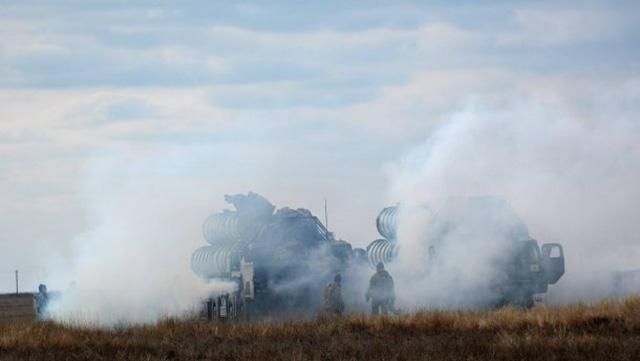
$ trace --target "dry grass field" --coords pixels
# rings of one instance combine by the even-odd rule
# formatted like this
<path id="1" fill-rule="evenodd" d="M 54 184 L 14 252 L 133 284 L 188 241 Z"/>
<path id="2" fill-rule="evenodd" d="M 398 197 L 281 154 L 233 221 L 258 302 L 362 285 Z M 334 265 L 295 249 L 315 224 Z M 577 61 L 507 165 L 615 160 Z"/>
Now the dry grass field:
<path id="1" fill-rule="evenodd" d="M 195 320 L 164 320 L 153 326 L 120 327 L 110 330 L 87 329 L 50 323 L 0 325 L 0 360 L 70 359 L 90 359 L 101 360 L 124 359 L 146 360 L 199 359 L 234 360 L 545 360 L 640 360 L 640 298 L 630 298 L 626 300 L 605 302 L 593 305 L 577 305 L 562 307 L 538 306 L 528 312 L 511 308 L 482 312 L 455 312 L 433 311 L 404 316 L 373 318 L 361 315 L 353 315 L 340 319 L 319 318 L 315 320 L 298 322 L 229 324 L 204 322 Z"/>
<path id="2" fill-rule="evenodd" d="M 14 323 L 28 323 L 35 320 L 35 313 L 33 307 L 33 294 L 21 294 L 17 295 L 11 294 L 4 294 L 0 296 L 0 325 Z"/>

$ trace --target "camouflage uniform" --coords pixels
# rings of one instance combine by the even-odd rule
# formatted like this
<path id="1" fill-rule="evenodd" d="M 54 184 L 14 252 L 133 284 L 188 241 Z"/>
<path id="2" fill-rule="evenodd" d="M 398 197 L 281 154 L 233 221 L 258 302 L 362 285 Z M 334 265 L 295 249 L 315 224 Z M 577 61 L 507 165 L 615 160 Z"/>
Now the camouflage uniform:
<path id="1" fill-rule="evenodd" d="M 325 312 L 336 315 L 341 316 L 343 312 L 345 307 L 344 302 L 342 298 L 341 291 L 341 280 L 340 275 L 337 275 L 332 283 L 328 284 L 325 290 L 324 299 L 324 308 Z"/>
<path id="2" fill-rule="evenodd" d="M 381 312 L 381 313 L 385 314 L 390 311 L 393 311 L 394 295 L 394 285 L 393 280 L 389 273 L 384 269 L 384 264 L 380 263 L 377 266 L 377 271 L 371 278 L 369 288 L 366 293 L 366 299 L 367 301 L 371 300 L 372 306 L 372 314 L 376 315 Z"/>

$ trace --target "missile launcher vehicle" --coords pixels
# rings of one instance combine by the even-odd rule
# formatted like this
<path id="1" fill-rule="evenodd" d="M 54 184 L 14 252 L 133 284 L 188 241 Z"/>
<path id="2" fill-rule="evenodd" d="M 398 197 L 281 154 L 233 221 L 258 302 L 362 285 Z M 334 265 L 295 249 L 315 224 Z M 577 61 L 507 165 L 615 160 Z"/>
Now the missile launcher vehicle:
<path id="1" fill-rule="evenodd" d="M 484 295 L 474 307 L 496 307 L 507 304 L 529 307 L 533 305 L 534 295 L 543 293 L 564 274 L 564 257 L 562 245 L 555 243 L 540 244 L 529 236 L 527 227 L 503 199 L 492 197 L 453 197 L 419 206 L 396 205 L 382 209 L 376 220 L 376 226 L 382 238 L 373 241 L 365 249 L 355 248 L 347 241 L 336 239 L 315 215 L 306 209 L 276 208 L 266 198 L 254 193 L 225 196 L 225 200 L 235 208 L 210 215 L 203 224 L 203 235 L 208 244 L 197 249 L 192 255 L 191 266 L 194 273 L 206 280 L 223 280 L 235 284 L 233 292 L 209 301 L 209 312 L 231 318 L 242 318 L 314 315 L 322 306 L 324 288 L 338 272 L 348 281 L 353 274 L 370 274 L 379 261 L 393 269 L 410 255 L 425 265 L 430 270 L 426 280 L 451 279 L 452 270 L 466 269 L 460 260 L 470 260 L 485 267 L 471 286 L 455 282 L 446 286 L 449 293 L 459 291 L 460 297 L 471 292 Z"/>
<path id="2" fill-rule="evenodd" d="M 527 227 L 513 210 L 502 198 L 485 197 L 452 197 L 418 206 L 395 206 L 384 208 L 377 217 L 376 223 L 378 231 L 383 238 L 373 241 L 366 249 L 368 260 L 371 265 L 381 262 L 392 265 L 404 258 L 398 256 L 407 245 L 407 239 L 414 239 L 409 244 L 413 258 L 419 257 L 424 260 L 430 270 L 429 278 L 449 280 L 456 279 L 447 272 L 468 268 L 483 271 L 474 276 L 472 288 L 465 284 L 448 284 L 447 294 L 473 293 L 477 303 L 473 306 L 500 306 L 510 304 L 528 308 L 534 305 L 534 295 L 547 292 L 548 286 L 557 283 L 565 271 L 564 251 L 562 245 L 557 243 L 547 243 L 539 245 L 537 240 L 530 237 Z M 419 243 L 421 247 L 415 247 L 415 243 Z M 403 227 L 406 234 L 402 234 Z M 397 241 L 404 238 L 404 242 Z"/>
<path id="3" fill-rule="evenodd" d="M 258 194 L 225 196 L 225 200 L 234 206 L 235 210 L 228 210 L 211 215 L 203 224 L 203 235 L 209 244 L 198 249 L 193 253 L 191 261 L 192 270 L 203 279 L 232 281 L 236 286 L 227 303 L 236 306 L 230 308 L 229 315 L 235 317 L 249 317 L 253 315 L 302 315 L 315 313 L 321 305 L 323 289 L 336 273 L 343 272 L 356 263 L 354 259 L 355 254 L 350 243 L 336 239 L 312 213 L 305 209 L 292 209 L 287 207 L 276 210 L 270 202 Z"/>

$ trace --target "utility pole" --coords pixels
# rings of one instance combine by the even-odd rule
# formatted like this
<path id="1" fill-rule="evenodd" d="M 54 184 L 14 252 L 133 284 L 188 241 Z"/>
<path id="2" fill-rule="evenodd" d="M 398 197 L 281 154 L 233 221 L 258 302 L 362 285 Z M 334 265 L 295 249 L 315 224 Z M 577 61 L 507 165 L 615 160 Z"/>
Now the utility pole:
<path id="1" fill-rule="evenodd" d="M 15 274 L 16 290 L 16 295 L 19 295 L 19 271 L 17 270 L 15 270 Z"/>

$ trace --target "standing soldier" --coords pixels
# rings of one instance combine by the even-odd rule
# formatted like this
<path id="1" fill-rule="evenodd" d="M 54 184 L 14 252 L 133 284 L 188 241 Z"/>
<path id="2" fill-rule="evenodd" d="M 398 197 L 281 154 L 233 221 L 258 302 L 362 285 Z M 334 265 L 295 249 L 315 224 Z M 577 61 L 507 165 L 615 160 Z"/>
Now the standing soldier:
<path id="1" fill-rule="evenodd" d="M 38 320 L 44 320 L 46 314 L 49 297 L 46 285 L 40 284 L 38 288 L 38 293 L 34 297 L 34 306 L 36 314 Z"/>
<path id="2" fill-rule="evenodd" d="M 366 301 L 371 300 L 372 308 L 372 314 L 375 315 L 381 313 L 385 314 L 389 311 L 393 311 L 394 295 L 394 285 L 393 280 L 389 273 L 384 269 L 384 265 L 381 261 L 377 265 L 375 274 L 371 278 L 369 287 L 366 293 Z"/>
<path id="3" fill-rule="evenodd" d="M 325 298 L 325 305 L 324 309 L 327 313 L 336 315 L 341 316 L 343 312 L 345 307 L 344 302 L 342 298 L 341 291 L 341 275 L 337 274 L 334 278 L 334 282 L 327 285 L 324 296 Z"/>

